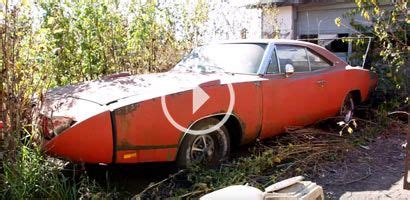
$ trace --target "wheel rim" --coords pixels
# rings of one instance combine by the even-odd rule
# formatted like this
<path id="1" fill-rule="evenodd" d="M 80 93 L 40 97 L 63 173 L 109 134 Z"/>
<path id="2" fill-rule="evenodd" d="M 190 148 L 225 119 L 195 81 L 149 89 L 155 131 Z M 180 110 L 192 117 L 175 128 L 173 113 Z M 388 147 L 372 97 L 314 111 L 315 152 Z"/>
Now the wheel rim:
<path id="1" fill-rule="evenodd" d="M 206 135 L 201 135 L 196 137 L 193 142 L 191 147 L 190 156 L 191 160 L 195 162 L 208 161 L 212 159 L 215 153 L 215 142 L 213 138 L 208 134 Z"/>
<path id="2" fill-rule="evenodd" d="M 351 98 L 349 98 L 344 104 L 341 111 L 341 114 L 344 118 L 344 120 L 346 123 L 351 121 L 353 117 L 354 105 L 353 99 Z"/>

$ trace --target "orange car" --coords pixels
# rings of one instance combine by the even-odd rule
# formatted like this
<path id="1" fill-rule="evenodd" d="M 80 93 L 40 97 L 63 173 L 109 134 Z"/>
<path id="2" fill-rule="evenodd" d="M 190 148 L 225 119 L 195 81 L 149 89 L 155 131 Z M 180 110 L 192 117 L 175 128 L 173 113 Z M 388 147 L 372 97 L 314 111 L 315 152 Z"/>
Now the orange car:
<path id="1" fill-rule="evenodd" d="M 183 166 L 196 162 L 216 164 L 227 158 L 232 147 L 281 134 L 287 126 L 304 126 L 335 115 L 343 115 L 346 122 L 351 120 L 355 105 L 365 100 L 376 86 L 377 78 L 375 74 L 363 68 L 351 66 L 327 50 L 315 44 L 290 40 L 259 40 L 255 41 L 241 40 L 208 44 L 195 49 L 168 72 L 130 76 L 124 73 L 99 80 L 54 89 L 47 92 L 44 106 L 40 109 L 42 132 L 45 139 L 44 149 L 50 154 L 77 162 L 96 163 L 134 163 L 168 161 L 174 161 Z"/>

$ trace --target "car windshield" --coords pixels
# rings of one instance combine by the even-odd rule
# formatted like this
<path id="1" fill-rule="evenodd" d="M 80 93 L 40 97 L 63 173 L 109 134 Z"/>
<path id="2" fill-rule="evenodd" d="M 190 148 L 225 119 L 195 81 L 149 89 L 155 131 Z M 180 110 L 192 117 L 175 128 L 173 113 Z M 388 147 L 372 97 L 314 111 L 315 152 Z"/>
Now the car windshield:
<path id="1" fill-rule="evenodd" d="M 214 44 L 201 46 L 195 49 L 187 56 L 178 63 L 173 70 L 178 71 L 210 72 L 218 72 L 241 73 L 252 74 L 257 73 L 267 44 L 245 43 L 232 43 L 230 44 Z"/>

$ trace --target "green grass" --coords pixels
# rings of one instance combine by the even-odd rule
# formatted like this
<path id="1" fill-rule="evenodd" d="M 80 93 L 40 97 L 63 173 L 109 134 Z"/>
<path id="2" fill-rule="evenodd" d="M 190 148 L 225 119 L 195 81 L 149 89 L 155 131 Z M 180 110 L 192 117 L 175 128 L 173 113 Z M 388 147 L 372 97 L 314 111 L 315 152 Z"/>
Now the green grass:
<path id="1" fill-rule="evenodd" d="M 93 181 L 83 174 L 78 175 L 78 177 L 64 175 L 61 165 L 48 159 L 36 148 L 29 145 L 21 144 L 14 156 L 3 161 L 3 171 L 1 180 L 0 197 L 3 199 L 14 199 L 18 200 L 23 199 L 68 199 L 110 199 L 115 194 L 105 191 Z"/>

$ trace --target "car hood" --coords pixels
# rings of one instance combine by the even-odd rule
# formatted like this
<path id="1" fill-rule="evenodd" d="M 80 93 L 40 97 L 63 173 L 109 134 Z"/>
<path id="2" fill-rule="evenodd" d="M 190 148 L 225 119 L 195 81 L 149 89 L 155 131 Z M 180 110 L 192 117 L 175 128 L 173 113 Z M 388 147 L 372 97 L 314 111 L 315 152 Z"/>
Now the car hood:
<path id="1" fill-rule="evenodd" d="M 48 91 L 45 96 L 46 97 L 41 110 L 43 115 L 52 116 L 72 116 L 77 121 L 81 118 L 85 118 L 101 112 L 105 110 L 111 110 L 126 104 L 133 103 L 169 94 L 193 89 L 199 85 L 219 84 L 240 82 L 255 81 L 261 78 L 255 75 L 246 75 L 219 73 L 198 73 L 178 72 L 172 71 L 170 72 L 138 75 L 84 82 L 84 83 L 56 88 Z"/>

